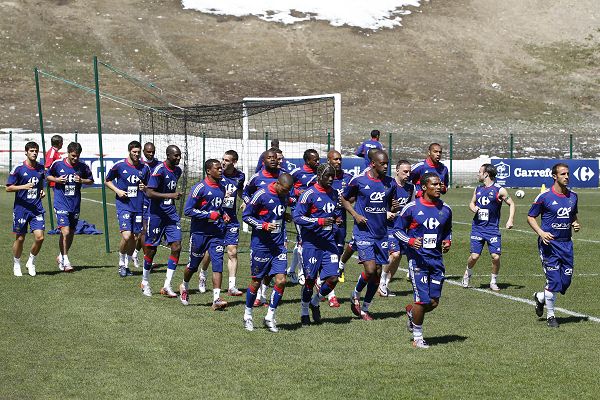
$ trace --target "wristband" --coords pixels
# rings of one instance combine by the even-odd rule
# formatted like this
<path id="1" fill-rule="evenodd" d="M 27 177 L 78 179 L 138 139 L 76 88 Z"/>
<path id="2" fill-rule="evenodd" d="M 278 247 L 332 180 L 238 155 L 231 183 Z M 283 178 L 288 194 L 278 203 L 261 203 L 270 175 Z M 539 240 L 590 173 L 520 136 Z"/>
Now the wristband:
<path id="1" fill-rule="evenodd" d="M 268 230 L 269 223 L 267 222 L 263 222 L 262 225 L 262 229 L 266 231 L 267 230 Z"/>

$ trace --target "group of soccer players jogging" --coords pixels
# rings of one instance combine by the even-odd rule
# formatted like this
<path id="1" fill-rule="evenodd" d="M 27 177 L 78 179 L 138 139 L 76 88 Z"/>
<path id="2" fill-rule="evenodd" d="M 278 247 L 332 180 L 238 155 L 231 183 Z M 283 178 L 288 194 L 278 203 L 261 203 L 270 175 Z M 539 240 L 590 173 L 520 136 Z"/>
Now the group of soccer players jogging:
<path id="1" fill-rule="evenodd" d="M 114 192 L 120 234 L 118 272 L 121 277 L 133 276 L 128 263 L 138 266 L 138 252 L 143 249 L 142 295 L 152 296 L 150 276 L 158 246 L 166 242 L 170 250 L 165 278 L 160 294 L 179 299 L 183 305 L 190 305 L 190 282 L 194 273 L 200 269 L 199 291 L 206 291 L 206 269 L 212 264 L 213 310 L 225 309 L 229 304 L 220 296 L 225 252 L 229 274 L 228 296 L 243 296 L 236 285 L 237 261 L 240 227 L 237 210 L 241 208 L 241 219 L 252 228 L 250 243 L 250 283 L 246 291 L 243 325 L 248 332 L 255 329 L 253 317 L 255 307 L 264 304 L 268 308 L 262 324 L 272 332 L 277 332 L 276 311 L 281 302 L 289 277 L 301 284 L 300 321 L 303 326 L 322 323 L 320 304 L 327 298 L 331 307 L 339 307 L 334 287 L 344 279 L 344 264 L 355 251 L 362 269 L 350 300 L 351 313 L 366 321 L 374 320 L 369 308 L 376 294 L 390 297 L 389 282 L 397 270 L 400 258 L 406 256 L 414 301 L 406 306 L 407 328 L 413 335 L 413 347 L 428 348 L 423 336 L 424 315 L 439 306 L 445 275 L 443 254 L 450 250 L 452 242 L 452 210 L 441 198 L 448 189 L 448 170 L 441 161 L 442 147 L 436 143 L 429 145 L 427 159 L 411 166 L 408 160 L 398 160 L 393 177 L 387 176 L 389 158 L 379 142 L 379 131 L 372 131 L 370 140 L 362 144 L 356 154 L 365 158 L 365 171 L 353 177 L 342 170 L 342 155 L 336 150 L 329 151 L 323 164 L 316 150 L 310 148 L 303 153 L 304 165 L 294 168 L 284 157 L 277 142 L 261 155 L 254 175 L 246 182 L 246 175 L 237 168 L 238 152 L 227 150 L 221 160 L 209 159 L 204 164 L 205 178 L 192 186 L 185 202 L 183 217 L 190 220 L 189 259 L 177 292 L 172 289 L 172 282 L 180 256 L 182 236 L 180 218 L 175 203 L 186 194 L 179 192 L 181 150 L 175 144 L 167 147 L 164 161 L 157 161 L 154 143 L 129 142 L 127 158 L 113 165 L 106 175 L 105 185 Z M 16 236 L 13 246 L 14 276 L 22 276 L 20 260 L 28 227 L 35 237 L 26 266 L 30 276 L 36 276 L 35 260 L 44 239 L 44 209 L 42 203 L 46 179 L 53 184 L 54 207 L 60 232 L 57 262 L 60 270 L 71 273 L 74 269 L 68 256 L 79 218 L 82 186 L 94 183 L 88 165 L 80 161 L 81 145 L 73 142 L 68 145 L 65 157 L 56 159 L 46 168 L 37 162 L 39 147 L 34 141 L 25 145 L 26 160 L 12 170 L 7 180 L 6 191 L 15 193 L 12 229 Z M 553 311 L 557 293 L 565 294 L 573 274 L 573 251 L 571 232 L 581 229 L 577 217 L 577 194 L 568 189 L 569 167 L 559 162 L 552 169 L 553 185 L 535 199 L 528 213 L 528 222 L 538 236 L 538 245 L 546 278 L 544 290 L 534 294 L 536 316 L 541 317 L 546 306 L 548 327 L 559 327 Z M 500 213 L 503 202 L 510 206 L 506 229 L 513 227 L 515 206 L 506 189 L 495 183 L 496 169 L 492 164 L 483 164 L 478 171 L 479 186 L 475 188 L 469 207 L 473 214 L 470 253 L 462 282 L 464 287 L 469 287 L 473 268 L 486 243 L 492 259 L 491 290 L 499 291 L 497 280 L 501 255 Z M 288 252 L 291 248 L 288 226 L 296 228 L 293 263 L 288 263 Z M 351 241 L 346 245 L 346 225 L 347 213 L 354 219 Z M 271 284 L 273 288 L 269 300 L 265 292 Z"/>

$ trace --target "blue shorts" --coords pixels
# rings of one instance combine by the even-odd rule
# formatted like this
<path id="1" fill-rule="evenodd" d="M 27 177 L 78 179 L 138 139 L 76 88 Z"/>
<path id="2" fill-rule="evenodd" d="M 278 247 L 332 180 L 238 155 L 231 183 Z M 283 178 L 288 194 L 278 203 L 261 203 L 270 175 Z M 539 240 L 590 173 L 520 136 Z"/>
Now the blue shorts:
<path id="1" fill-rule="evenodd" d="M 355 238 L 356 246 L 358 250 L 358 256 L 359 262 L 374 261 L 378 265 L 388 264 L 389 256 L 389 250 L 387 237 L 378 239 L 370 238 L 366 238 Z"/>
<path id="2" fill-rule="evenodd" d="M 559 292 L 564 295 L 569 287 L 571 283 L 574 265 L 573 250 L 573 241 L 558 241 L 556 240 L 550 241 L 548 245 L 544 244 L 541 239 L 538 239 L 538 246 L 544 272 L 546 276 L 546 290 L 553 292 Z"/>
<path id="3" fill-rule="evenodd" d="M 126 211 L 117 211 L 117 219 L 119 223 L 119 228 L 120 232 L 129 231 L 134 234 L 138 234 L 142 232 L 143 226 L 143 213 L 137 213 Z"/>
<path id="4" fill-rule="evenodd" d="M 406 254 L 406 243 L 402 242 L 390 231 L 388 238 L 389 254 L 398 252 L 402 255 Z"/>
<path id="5" fill-rule="evenodd" d="M 499 232 L 492 233 L 474 232 L 472 230 L 470 238 L 470 252 L 476 254 L 481 254 L 481 253 L 486 242 L 487 243 L 490 254 L 501 254 L 501 236 Z"/>
<path id="6" fill-rule="evenodd" d="M 174 220 L 167 217 L 163 217 L 151 214 L 149 216 L 146 228 L 145 245 L 154 247 L 159 246 L 164 236 L 166 241 L 168 244 L 182 241 L 181 228 L 179 220 Z"/>
<path id="7" fill-rule="evenodd" d="M 44 213 L 36 215 L 29 213 L 24 214 L 20 215 L 13 213 L 13 232 L 18 235 L 23 235 L 27 233 L 28 225 L 31 232 L 38 230 L 45 230 Z"/>
<path id="8" fill-rule="evenodd" d="M 287 249 L 283 246 L 270 249 L 250 249 L 251 267 L 251 277 L 254 278 L 261 279 L 266 276 L 271 276 L 277 274 L 285 274 L 287 269 Z"/>
<path id="9" fill-rule="evenodd" d="M 320 278 L 323 280 L 332 276 L 338 276 L 339 258 L 337 251 L 337 246 L 331 246 L 327 249 L 316 248 L 315 246 L 308 242 L 304 241 L 301 250 L 301 256 L 303 269 L 306 279 L 316 280 L 316 279 L 320 271 Z"/>
<path id="10" fill-rule="evenodd" d="M 223 237 L 208 236 L 198 233 L 192 233 L 190 236 L 190 261 L 187 267 L 190 271 L 196 272 L 206 252 L 207 252 L 211 260 L 212 268 L 213 272 L 223 272 L 223 256 L 224 252 Z"/>
<path id="11" fill-rule="evenodd" d="M 240 226 L 239 222 L 235 222 L 237 223 L 230 223 L 225 225 L 225 229 L 224 244 L 225 246 L 234 245 L 232 246 L 237 246 L 239 242 L 239 230 Z"/>
<path id="12" fill-rule="evenodd" d="M 72 212 L 64 210 L 55 209 L 57 220 L 57 228 L 65 227 L 69 227 L 72 229 L 76 229 L 79 218 L 79 212 Z"/>
<path id="13" fill-rule="evenodd" d="M 445 267 L 441 258 L 437 259 L 431 258 L 419 257 L 417 258 L 408 260 L 409 271 L 414 293 L 414 302 L 418 304 L 429 304 L 432 298 L 440 299 L 445 276 Z"/>

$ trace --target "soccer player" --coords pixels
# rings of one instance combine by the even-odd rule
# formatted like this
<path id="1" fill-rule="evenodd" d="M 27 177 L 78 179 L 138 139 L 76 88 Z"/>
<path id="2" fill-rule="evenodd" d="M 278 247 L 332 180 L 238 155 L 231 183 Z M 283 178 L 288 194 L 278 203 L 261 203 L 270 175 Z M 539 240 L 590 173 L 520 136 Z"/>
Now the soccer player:
<path id="1" fill-rule="evenodd" d="M 151 171 L 148 166 L 140 160 L 142 151 L 140 142 L 134 140 L 128 144 L 128 158 L 114 164 L 105 177 L 105 185 L 115 193 L 117 218 L 121 235 L 121 240 L 119 246 L 119 263 L 118 272 L 121 277 L 133 275 L 128 266 L 128 258 L 132 258 L 136 244 L 142 234 L 143 226 L 144 203 L 145 197 L 143 193 Z"/>
<path id="2" fill-rule="evenodd" d="M 26 158 L 23 164 L 15 166 L 8 177 L 6 185 L 6 192 L 15 192 L 15 197 L 13 211 L 13 231 L 15 235 L 15 240 L 12 247 L 13 255 L 13 274 L 18 277 L 22 276 L 20 260 L 28 227 L 35 237 L 26 266 L 30 276 L 36 276 L 35 259 L 39 252 L 43 243 L 45 226 L 44 217 L 45 212 L 41 199 L 45 197 L 44 187 L 45 171 L 44 167 L 37 162 L 39 146 L 36 142 L 28 142 L 25 146 L 25 152 Z"/>
<path id="3" fill-rule="evenodd" d="M 383 150 L 378 150 L 371 159 L 370 169 L 363 174 L 355 177 L 350 181 L 344 192 L 342 203 L 355 220 L 353 234 L 358 250 L 359 262 L 363 264 L 364 270 L 359 277 L 357 284 L 351 296 L 351 309 L 354 314 L 367 321 L 374 320 L 368 310 L 379 285 L 382 265 L 388 262 L 387 218 L 391 208 L 393 191 L 392 178 L 386 175 L 389 160 L 387 154 Z M 362 308 L 360 304 L 360 292 L 367 287 Z M 356 197 L 354 209 L 349 201 Z"/>
<path id="4" fill-rule="evenodd" d="M 54 207 L 57 217 L 57 225 L 60 230 L 59 245 L 60 253 L 57 259 L 59 270 L 66 272 L 72 272 L 74 270 L 68 257 L 68 253 L 73 241 L 76 227 L 79 219 L 81 199 L 81 185 L 90 185 L 94 183 L 92 173 L 90 169 L 86 164 L 79 161 L 82 150 L 81 144 L 72 141 L 67 147 L 67 157 L 62 160 L 58 160 L 53 163 L 49 169 L 47 178 L 49 182 L 54 182 Z"/>
<path id="5" fill-rule="evenodd" d="M 247 205 L 256 191 L 261 188 L 265 188 L 271 183 L 277 180 L 280 174 L 280 170 L 278 165 L 277 154 L 274 150 L 267 150 L 264 154 L 264 167 L 252 176 L 244 188 L 242 195 L 242 199 L 244 200 L 244 204 Z"/>
<path id="6" fill-rule="evenodd" d="M 423 337 L 423 323 L 425 313 L 430 312 L 438 306 L 445 277 L 445 268 L 442 254 L 448 252 L 451 246 L 452 224 L 452 211 L 440 198 L 442 190 L 442 184 L 438 175 L 434 172 L 428 172 L 423 175 L 420 180 L 424 194 L 403 208 L 400 215 L 402 229 L 396 232 L 396 237 L 407 244 L 406 252 L 414 295 L 414 302 L 406 306 L 406 310 L 408 318 L 408 330 L 413 333 L 413 348 L 429 348 Z"/>
<path id="7" fill-rule="evenodd" d="M 184 209 L 184 214 L 191 219 L 190 232 L 190 260 L 184 271 L 183 282 L 180 287 L 180 299 L 183 305 L 189 305 L 189 282 L 193 274 L 198 268 L 206 253 L 208 253 L 212 264 L 213 299 L 212 310 L 223 310 L 228 304 L 220 296 L 222 278 L 224 245 L 225 223 L 230 221 L 229 215 L 224 212 L 225 187 L 221 183 L 223 169 L 221 163 L 215 159 L 209 159 L 205 163 L 206 178 L 192 187 Z"/>
<path id="8" fill-rule="evenodd" d="M 335 287 L 338 280 L 339 258 L 336 240 L 336 233 L 338 225 L 342 223 L 341 209 L 339 205 L 339 194 L 332 186 L 336 172 L 333 166 L 329 164 L 321 164 L 316 170 L 317 183 L 306 190 L 300 197 L 293 212 L 293 220 L 300 227 L 302 238 L 301 258 L 304 270 L 305 282 L 302 292 L 301 305 L 301 325 L 310 325 L 309 306 L 312 313 L 314 323 L 321 323 L 320 303 Z M 321 283 L 317 293 L 313 294 L 315 284 L 318 277 L 320 277 Z"/>
<path id="9" fill-rule="evenodd" d="M 252 312 L 257 293 L 262 281 L 265 276 L 274 276 L 275 282 L 264 324 L 272 332 L 278 332 L 275 316 L 275 312 L 280 302 L 284 292 L 286 282 L 287 252 L 285 245 L 285 220 L 290 217 L 285 213 L 286 207 L 289 202 L 289 193 L 293 186 L 293 178 L 288 173 L 282 173 L 275 182 L 270 183 L 266 188 L 261 188 L 255 193 L 245 209 L 242 217 L 244 221 L 252 227 L 250 259 L 251 257 L 251 282 L 246 293 L 246 303 L 243 320 L 245 329 L 250 331 L 254 329 Z"/>
<path id="10" fill-rule="evenodd" d="M 492 268 L 491 279 L 489 287 L 494 291 L 501 290 L 497 284 L 497 278 L 500 267 L 501 243 L 501 236 L 499 228 L 501 207 L 504 201 L 509 207 L 509 215 L 506 225 L 506 229 L 512 229 L 515 211 L 515 204 L 508 194 L 507 190 L 494 181 L 497 173 L 496 168 L 490 163 L 481 165 L 478 174 L 478 181 L 483 184 L 475 188 L 469 207 L 471 211 L 475 214 L 472 221 L 470 255 L 467 262 L 467 267 L 463 277 L 462 284 L 465 288 L 469 287 L 473 268 L 478 260 L 486 242 L 492 259 Z"/>
<path id="11" fill-rule="evenodd" d="M 274 138 L 271 142 L 271 146 L 270 151 L 276 151 L 279 163 L 279 167 L 285 172 L 290 172 L 294 169 L 292 164 L 284 158 L 282 150 L 279 147 L 279 140 Z M 257 165 L 254 172 L 259 172 L 264 166 L 265 155 L 266 151 L 261 154 L 258 160 Z"/>
<path id="12" fill-rule="evenodd" d="M 228 216 L 229 220 L 225 227 L 224 247 L 226 246 L 228 258 L 227 262 L 229 275 L 228 280 L 228 295 L 233 296 L 241 296 L 243 293 L 236 287 L 236 277 L 238 261 L 238 248 L 240 223 L 238 219 L 236 210 L 237 198 L 241 198 L 245 179 L 245 174 L 236 167 L 239 158 L 238 153 L 234 150 L 227 150 L 222 157 L 222 176 L 221 183 L 225 188 L 225 196 L 223 204 L 223 211 Z"/>
<path id="13" fill-rule="evenodd" d="M 58 135 L 51 136 L 51 147 L 46 153 L 44 159 L 44 166 L 47 171 L 55 160 L 59 160 L 61 157 L 59 152 L 63 145 L 63 140 L 62 136 Z M 54 187 L 54 182 L 50 182 L 50 187 Z"/>
<path id="14" fill-rule="evenodd" d="M 157 251 L 157 247 L 164 236 L 171 250 L 167 265 L 166 277 L 160 293 L 165 296 L 176 299 L 177 295 L 172 289 L 171 282 L 175 273 L 181 249 L 181 233 L 180 218 L 177 212 L 174 202 L 180 199 L 183 194 L 177 190 L 177 184 L 182 172 L 179 166 L 182 151 L 175 145 L 169 145 L 166 150 L 166 160 L 155 168 L 152 172 L 146 188 L 146 195 L 151 199 L 145 240 L 143 277 L 141 284 L 142 293 L 146 296 L 151 296 L 152 292 L 149 283 L 150 274 L 154 257 Z"/>
<path id="15" fill-rule="evenodd" d="M 574 258 L 572 236 L 571 230 L 578 232 L 581 227 L 577 217 L 578 211 L 578 194 L 568 189 L 569 177 L 569 166 L 563 163 L 557 163 L 552 168 L 552 176 L 554 182 L 550 189 L 537 196 L 528 212 L 528 223 L 538 236 L 538 246 L 542 262 L 542 267 L 546 276 L 546 285 L 543 292 L 534 292 L 535 310 L 537 317 L 542 317 L 544 305 L 546 306 L 547 325 L 552 328 L 558 328 L 559 324 L 555 317 L 554 310 L 557 293 L 565 294 L 571 283 L 574 265 Z M 535 219 L 541 215 L 541 227 Z"/>
<path id="16" fill-rule="evenodd" d="M 369 167 L 370 163 L 371 163 L 371 159 L 368 152 L 370 149 L 374 149 L 383 150 L 383 145 L 379 142 L 380 136 L 380 130 L 372 130 L 370 135 L 371 139 L 363 142 L 356 150 L 355 155 L 364 158 L 365 168 Z"/>
<path id="17" fill-rule="evenodd" d="M 417 191 L 416 193 L 416 197 L 420 196 L 422 191 L 420 181 L 420 177 L 429 172 L 435 172 L 440 178 L 442 187 L 441 188 L 441 193 L 444 194 L 447 192 L 449 181 L 449 176 L 447 167 L 441 162 L 442 148 L 440 144 L 436 143 L 431 143 L 428 148 L 428 156 L 424 161 L 414 164 L 411 168 L 411 173 L 409 179 L 415 186 Z"/>
<path id="18" fill-rule="evenodd" d="M 390 296 L 394 296 L 389 290 L 388 286 L 399 266 L 402 255 L 406 253 L 405 245 L 395 236 L 395 232 L 401 229 L 401 220 L 398 218 L 394 218 L 388 221 L 389 260 L 389 264 L 383 267 L 379 289 L 380 295 L 384 297 Z M 395 202 L 395 208 L 401 209 L 413 199 L 415 188 L 413 184 L 408 181 L 411 169 L 410 161 L 404 160 L 399 160 L 396 166 L 395 178 L 393 183 L 394 191 L 393 198 Z"/>

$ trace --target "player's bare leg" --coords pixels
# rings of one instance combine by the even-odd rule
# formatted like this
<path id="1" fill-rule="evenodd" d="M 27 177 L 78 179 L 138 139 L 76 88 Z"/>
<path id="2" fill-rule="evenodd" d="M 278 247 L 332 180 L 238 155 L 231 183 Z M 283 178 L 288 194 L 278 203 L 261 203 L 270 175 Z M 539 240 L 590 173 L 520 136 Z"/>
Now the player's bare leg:
<path id="1" fill-rule="evenodd" d="M 232 296 L 241 296 L 242 292 L 237 289 L 236 282 L 237 267 L 238 263 L 237 250 L 238 250 L 237 245 L 227 245 L 227 252 L 228 258 L 227 262 L 228 272 L 228 294 Z"/>
<path id="2" fill-rule="evenodd" d="M 500 266 L 500 254 L 492 253 L 491 255 L 492 263 L 492 267 L 490 285 L 490 289 L 494 291 L 499 291 L 500 289 L 497 284 L 497 277 L 499 272 Z"/>
<path id="3" fill-rule="evenodd" d="M 60 228 L 59 247 L 60 252 L 59 259 L 59 269 L 62 265 L 62 269 L 66 272 L 73 272 L 73 267 L 72 267 L 68 257 L 68 253 L 73 241 L 74 235 L 74 231 L 68 226 L 64 226 Z"/>
<path id="4" fill-rule="evenodd" d="M 14 276 L 18 276 L 18 277 L 22 276 L 21 266 L 20 261 L 24 244 L 25 236 L 24 234 L 18 234 L 15 236 L 15 240 L 12 246 L 13 258 L 14 258 L 13 263 L 13 270 Z"/>
<path id="5" fill-rule="evenodd" d="M 379 288 L 379 292 L 380 296 L 386 297 L 391 295 L 389 289 L 389 283 L 398 269 L 401 258 L 400 251 L 390 253 L 389 258 L 389 262 L 387 265 L 383 266 Z"/>
<path id="6" fill-rule="evenodd" d="M 423 325 L 425 313 L 433 311 L 439 305 L 439 298 L 432 298 L 429 304 L 422 304 L 414 303 L 406 307 L 409 320 L 409 326 L 411 326 L 413 335 L 413 347 L 429 348 L 428 347 L 423 338 Z"/>
<path id="7" fill-rule="evenodd" d="M 472 275 L 473 269 L 475 265 L 480 257 L 480 254 L 476 253 L 471 253 L 467 261 L 467 267 L 463 276 L 462 285 L 465 289 L 466 288 L 470 287 L 470 279 Z"/>

